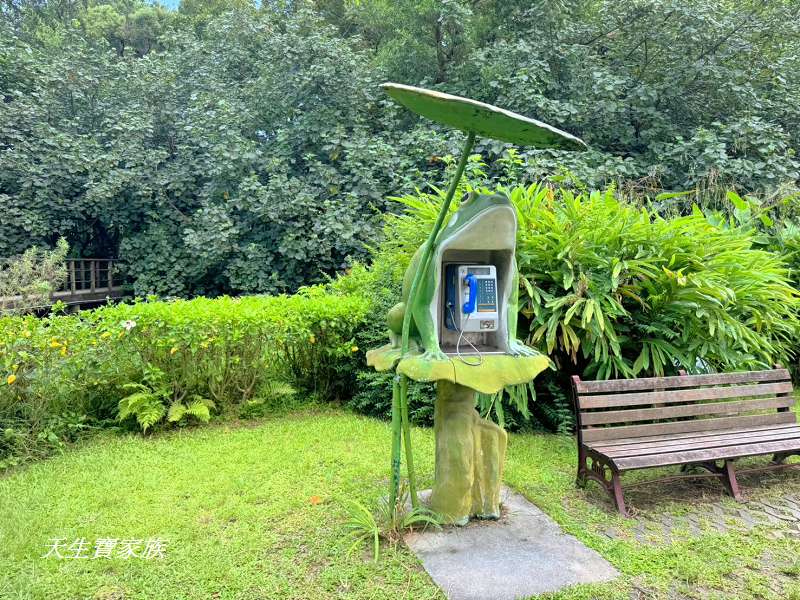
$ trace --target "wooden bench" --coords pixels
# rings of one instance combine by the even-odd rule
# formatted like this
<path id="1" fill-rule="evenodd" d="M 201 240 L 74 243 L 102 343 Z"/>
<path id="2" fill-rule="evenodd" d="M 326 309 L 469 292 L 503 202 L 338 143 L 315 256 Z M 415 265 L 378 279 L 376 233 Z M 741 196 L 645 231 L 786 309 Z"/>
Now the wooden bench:
<path id="1" fill-rule="evenodd" d="M 737 499 L 741 500 L 733 464 L 734 458 L 773 454 L 772 467 L 782 466 L 788 456 L 800 453 L 800 428 L 792 411 L 793 391 L 789 373 L 785 368 L 764 371 L 600 381 L 583 381 L 576 375 L 572 379 L 577 421 L 578 467 L 576 484 L 583 488 L 588 478 L 599 482 L 611 496 L 621 514 L 628 517 L 624 501 L 620 475 L 624 471 L 681 464 L 683 474 L 654 481 L 698 476 L 686 473 L 686 466 L 695 465 L 709 472 L 705 475 L 720 477 L 728 492 Z"/>

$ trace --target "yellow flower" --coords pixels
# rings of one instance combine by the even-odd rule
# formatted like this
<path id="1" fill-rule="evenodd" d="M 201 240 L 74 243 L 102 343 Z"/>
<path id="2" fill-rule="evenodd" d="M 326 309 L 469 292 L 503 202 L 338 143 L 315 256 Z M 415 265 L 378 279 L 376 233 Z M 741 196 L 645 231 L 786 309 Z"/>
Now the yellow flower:
<path id="1" fill-rule="evenodd" d="M 67 354 L 67 347 L 63 345 L 60 352 L 61 356 L 66 356 Z"/>
<path id="2" fill-rule="evenodd" d="M 62 345 L 61 344 L 57 339 L 53 338 L 50 342 L 50 344 L 49 344 L 51 348 L 58 348 Z"/>
<path id="3" fill-rule="evenodd" d="M 314 344 L 316 341 L 316 339 L 314 335 L 312 334 L 309 338 L 309 342 L 312 344 Z"/>
<path id="4" fill-rule="evenodd" d="M 29 330 L 24 330 L 22 334 L 24 338 L 30 338 L 32 334 Z"/>
<path id="5" fill-rule="evenodd" d="M 103 339 L 108 339 L 112 334 L 113 333 L 107 331 L 103 333 L 99 336 Z"/>
<path id="6" fill-rule="evenodd" d="M 351 352 L 354 353 L 358 351 L 358 347 L 356 346 L 352 346 L 351 348 Z"/>
<path id="7" fill-rule="evenodd" d="M 178 350 L 178 348 L 174 346 L 170 349 L 170 355 L 174 355 Z"/>
<path id="8" fill-rule="evenodd" d="M 17 380 L 17 376 L 13 374 L 11 374 L 6 378 L 7 385 L 11 385 Z"/>

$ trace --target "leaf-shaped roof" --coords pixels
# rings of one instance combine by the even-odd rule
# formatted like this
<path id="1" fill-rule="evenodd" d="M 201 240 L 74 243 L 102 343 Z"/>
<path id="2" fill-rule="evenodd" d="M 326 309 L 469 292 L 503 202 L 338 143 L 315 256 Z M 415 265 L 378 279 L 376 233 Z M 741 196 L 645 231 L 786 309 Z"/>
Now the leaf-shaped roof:
<path id="1" fill-rule="evenodd" d="M 523 146 L 530 146 L 540 148 L 556 148 L 576 150 L 585 150 L 587 146 L 581 139 L 547 124 L 495 106 L 466 98 L 426 89 L 395 83 L 384 83 L 381 87 L 395 100 L 412 111 L 436 122 L 484 137 L 504 141 Z"/>

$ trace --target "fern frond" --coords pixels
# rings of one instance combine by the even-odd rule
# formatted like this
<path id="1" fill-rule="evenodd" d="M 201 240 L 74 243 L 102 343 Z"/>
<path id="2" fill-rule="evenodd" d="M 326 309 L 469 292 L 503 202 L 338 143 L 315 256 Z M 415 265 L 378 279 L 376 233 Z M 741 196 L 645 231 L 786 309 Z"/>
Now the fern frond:
<path id="1" fill-rule="evenodd" d="M 166 410 L 159 397 L 148 391 L 139 391 L 124 398 L 119 401 L 118 406 L 119 412 L 117 418 L 118 421 L 123 421 L 130 417 L 135 417 L 143 432 L 157 423 L 164 417 Z"/>
<path id="2" fill-rule="evenodd" d="M 159 422 L 164 416 L 166 412 L 164 405 L 157 401 L 156 401 L 141 408 L 137 413 L 136 418 L 144 433 L 146 433 L 147 429 Z"/>
<path id="3" fill-rule="evenodd" d="M 263 395 L 270 399 L 275 399 L 286 398 L 294 395 L 296 392 L 295 388 L 287 382 L 279 379 L 270 379 L 264 383 L 262 396 Z"/>
<path id="4" fill-rule="evenodd" d="M 175 402 L 171 404 L 167 414 L 167 420 L 172 423 L 180 421 L 184 417 L 187 412 L 186 407 L 180 402 Z"/>
<path id="5" fill-rule="evenodd" d="M 211 418 L 208 402 L 203 397 L 196 396 L 193 400 L 186 405 L 185 413 L 193 416 L 206 424 Z M 211 404 L 213 407 L 213 402 Z"/>

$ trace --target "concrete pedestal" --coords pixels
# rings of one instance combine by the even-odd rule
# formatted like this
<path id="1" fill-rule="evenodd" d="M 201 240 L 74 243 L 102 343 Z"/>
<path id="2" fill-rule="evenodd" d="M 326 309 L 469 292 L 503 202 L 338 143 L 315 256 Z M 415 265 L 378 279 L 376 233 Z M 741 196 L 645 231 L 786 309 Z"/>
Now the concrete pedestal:
<path id="1" fill-rule="evenodd" d="M 440 379 L 437 383 L 437 395 L 434 418 L 435 446 L 435 478 L 430 504 L 432 510 L 442 516 L 447 523 L 465 525 L 471 517 L 497 519 L 500 515 L 500 490 L 507 443 L 507 433 L 495 424 L 481 417 L 475 409 L 475 390 Z"/>

